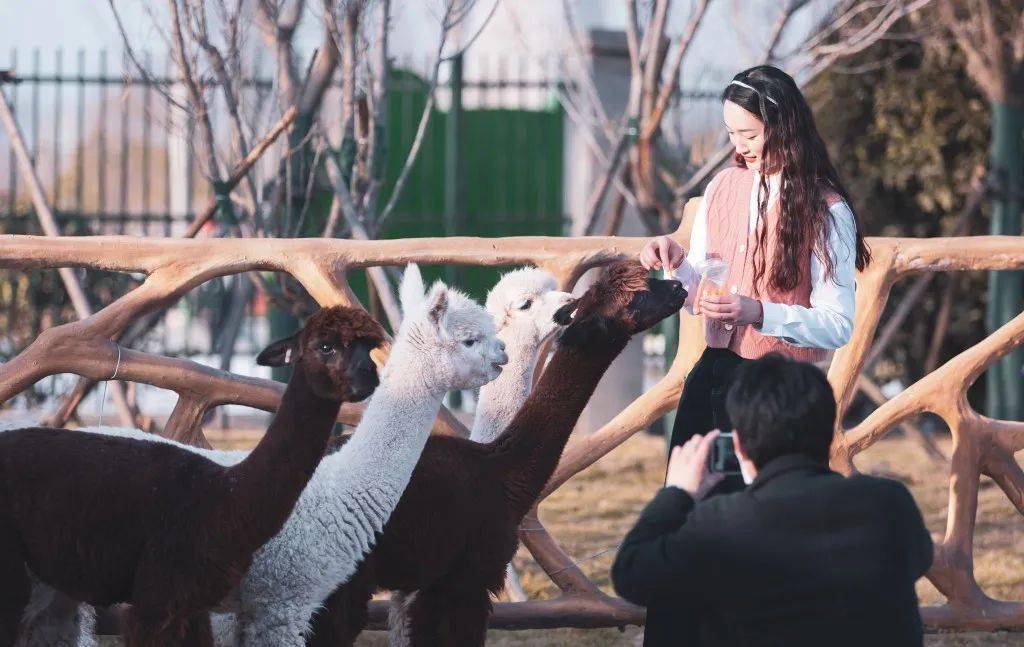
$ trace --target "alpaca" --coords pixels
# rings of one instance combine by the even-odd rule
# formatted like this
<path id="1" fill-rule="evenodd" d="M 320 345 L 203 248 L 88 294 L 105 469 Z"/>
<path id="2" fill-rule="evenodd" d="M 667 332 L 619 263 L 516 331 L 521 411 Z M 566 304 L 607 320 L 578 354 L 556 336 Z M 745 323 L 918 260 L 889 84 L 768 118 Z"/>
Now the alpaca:
<path id="1" fill-rule="evenodd" d="M 44 619 L 48 614 L 29 609 L 31 576 L 66 595 L 53 597 L 50 612 L 62 606 L 75 610 L 67 598 L 95 605 L 131 602 L 124 626 L 125 645 L 212 645 L 209 612 L 241 579 L 256 550 L 280 530 L 320 460 L 342 402 L 363 400 L 379 381 L 370 352 L 384 340 L 383 329 L 362 310 L 334 306 L 317 312 L 297 335 L 271 344 L 256 360 L 263 365 L 296 367 L 265 437 L 245 460 L 229 468 L 170 444 L 44 428 L 17 429 L 0 432 L 0 647 L 14 645 L 24 615 Z"/>
<path id="2" fill-rule="evenodd" d="M 521 407 L 530 391 L 540 348 L 561 327 L 553 319 L 554 313 L 572 298 L 571 293 L 556 291 L 556 280 L 549 272 L 535 268 L 521 268 L 505 274 L 489 292 L 486 301 L 486 308 L 494 318 L 498 336 L 506 345 L 509 362 L 499 377 L 481 387 L 470 438 L 476 442 L 487 443 L 498 437 Z"/>
<path id="3" fill-rule="evenodd" d="M 369 404 L 354 435 L 339 451 L 325 459 L 282 533 L 260 551 L 238 591 L 237 635 L 246 647 L 303 645 L 310 619 L 331 591 L 348 580 L 375 542 L 406 487 L 447 390 L 476 388 L 497 377 L 508 360 L 503 343 L 497 337 L 492 317 L 471 299 L 438 283 L 425 299 L 418 269 L 413 264 L 403 279 L 400 296 L 405 316 L 384 369 L 383 382 Z"/>
<path id="4" fill-rule="evenodd" d="M 215 614 L 216 644 L 275 645 L 303 645 L 310 618 L 330 591 L 348 579 L 374 542 L 407 483 L 447 390 L 475 388 L 494 378 L 508 360 L 490 315 L 474 301 L 438 283 L 426 298 L 418 268 L 414 264 L 407 269 L 400 292 L 405 317 L 395 339 L 380 383 L 351 439 L 339 451 L 324 458 L 281 532 L 258 551 L 242 583 L 221 607 L 236 614 Z M 245 452 L 221 452 L 188 448 L 217 461 L 238 461 Z M 143 437 L 143 431 L 106 429 L 102 432 Z"/>
<path id="5" fill-rule="evenodd" d="M 502 589 L 506 567 L 518 546 L 517 528 L 551 476 L 574 425 L 602 376 L 630 338 L 680 309 L 687 293 L 678 282 L 650 278 L 638 263 L 623 261 L 611 264 L 585 294 L 557 310 L 554 320 L 568 325 L 560 337 L 559 346 L 532 393 L 499 438 L 485 445 L 456 437 L 431 437 L 404 493 L 376 546 L 350 581 L 331 594 L 325 609 L 318 613 L 309 645 L 323 646 L 351 645 L 367 621 L 367 601 L 378 586 L 394 592 L 391 619 L 393 645 L 442 646 L 483 645 L 491 603 L 488 595 Z"/>
<path id="6" fill-rule="evenodd" d="M 510 361 L 500 376 L 480 389 L 477 406 L 470 438 L 477 442 L 490 442 L 501 434 L 525 401 L 532 387 L 535 369 L 541 347 L 561 327 L 553 319 L 553 314 L 573 297 L 570 293 L 558 291 L 555 277 L 543 269 L 525 267 L 505 274 L 488 294 L 485 306 L 495 319 L 499 338 L 505 342 Z M 527 596 L 521 585 L 518 574 L 511 563 L 507 565 L 505 590 L 512 600 L 525 600 Z"/>

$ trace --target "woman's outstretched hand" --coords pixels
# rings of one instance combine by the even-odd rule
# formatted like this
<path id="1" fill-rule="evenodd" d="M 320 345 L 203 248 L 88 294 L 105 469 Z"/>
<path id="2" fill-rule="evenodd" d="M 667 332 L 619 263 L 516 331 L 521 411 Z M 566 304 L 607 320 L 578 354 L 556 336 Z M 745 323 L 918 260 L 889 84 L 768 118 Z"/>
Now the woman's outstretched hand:
<path id="1" fill-rule="evenodd" d="M 674 271 L 682 262 L 685 256 L 682 246 L 669 236 L 660 236 L 650 240 L 643 248 L 639 255 L 639 260 L 644 267 L 649 270 L 654 270 L 666 268 L 670 271 Z"/>

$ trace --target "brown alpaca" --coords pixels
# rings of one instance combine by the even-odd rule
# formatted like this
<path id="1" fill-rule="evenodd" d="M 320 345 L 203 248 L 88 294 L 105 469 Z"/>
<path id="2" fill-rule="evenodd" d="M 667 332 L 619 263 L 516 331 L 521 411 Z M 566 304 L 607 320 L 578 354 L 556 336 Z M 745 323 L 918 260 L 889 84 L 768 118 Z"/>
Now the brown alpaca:
<path id="1" fill-rule="evenodd" d="M 314 621 L 314 632 L 308 644 L 321 647 L 351 644 L 367 622 L 367 602 L 377 587 L 397 592 L 392 611 L 392 644 L 465 647 L 484 644 L 490 605 L 489 593 L 502 589 L 506 566 L 518 548 L 517 529 L 524 515 L 531 509 L 554 470 L 575 423 L 604 373 L 632 336 L 680 309 L 686 294 L 678 282 L 651 279 L 637 262 L 620 262 L 609 266 L 586 294 L 556 312 L 556 320 L 570 325 L 563 331 L 558 348 L 536 387 L 502 435 L 490 444 L 479 444 L 463 438 L 431 436 L 408 486 L 376 546 L 353 579 L 335 591 Z"/>
<path id="2" fill-rule="evenodd" d="M 208 610 L 223 599 L 245 572 L 255 551 L 279 531 L 320 460 L 342 402 L 365 399 L 379 383 L 370 352 L 383 341 L 383 329 L 363 311 L 336 306 L 315 313 L 302 331 L 265 349 L 256 360 L 264 365 L 294 364 L 295 370 L 265 437 L 245 461 L 233 467 L 224 467 L 175 445 L 56 429 L 34 428 L 0 432 L 0 647 L 13 646 L 29 592 L 29 573 L 72 598 L 99 606 L 130 602 L 124 625 L 125 645 L 212 645 Z"/>

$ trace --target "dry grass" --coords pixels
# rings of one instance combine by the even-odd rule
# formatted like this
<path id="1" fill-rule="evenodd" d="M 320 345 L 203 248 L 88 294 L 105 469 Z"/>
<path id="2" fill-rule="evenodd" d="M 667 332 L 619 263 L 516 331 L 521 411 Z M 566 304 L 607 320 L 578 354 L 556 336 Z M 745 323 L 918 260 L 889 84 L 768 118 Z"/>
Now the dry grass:
<path id="1" fill-rule="evenodd" d="M 664 467 L 664 444 L 661 439 L 639 434 L 596 464 L 573 478 L 542 505 L 540 518 L 569 554 L 576 558 L 584 572 L 607 591 L 611 590 L 608 574 L 616 545 L 661 483 Z M 991 597 L 1024 600 L 1024 553 L 1021 539 L 1024 535 L 1024 521 L 1000 490 L 987 478 L 982 482 L 975 545 L 976 575 L 981 586 Z M 856 464 L 864 472 L 900 479 L 911 489 L 933 534 L 944 532 L 949 485 L 947 468 L 933 464 L 909 441 L 894 438 L 882 441 L 859 457 Z M 634 646 L 642 644 L 642 630 L 633 626 L 622 633 L 617 629 L 588 630 L 492 631 L 487 644 L 505 647 L 530 645 L 588 647 Z M 928 647 L 1024 645 L 1024 634 L 995 633 L 991 634 L 946 634 L 926 636 Z M 521 574 L 524 587 L 533 597 L 554 597 L 558 591 L 523 549 L 514 560 Z M 926 579 L 917 584 L 922 604 L 938 604 L 944 599 Z M 383 632 L 364 632 L 357 644 L 363 647 L 382 647 L 388 643 Z"/>

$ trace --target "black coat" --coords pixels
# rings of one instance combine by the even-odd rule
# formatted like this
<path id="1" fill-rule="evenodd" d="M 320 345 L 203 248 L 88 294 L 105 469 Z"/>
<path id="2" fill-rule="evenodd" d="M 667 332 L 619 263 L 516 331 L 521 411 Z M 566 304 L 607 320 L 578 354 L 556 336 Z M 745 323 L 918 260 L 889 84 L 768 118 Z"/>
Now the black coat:
<path id="1" fill-rule="evenodd" d="M 623 598 L 648 607 L 645 645 L 762 646 L 828 645 L 887 646 L 922 645 L 922 627 L 914 584 L 933 563 L 932 541 L 916 505 L 906 488 L 896 481 L 860 475 L 845 478 L 804 456 L 788 455 L 769 462 L 745 491 L 710 498 L 696 504 L 686 492 L 673 486 L 662 489 L 642 513 L 634 528 L 626 536 L 611 571 L 615 589 Z"/>

